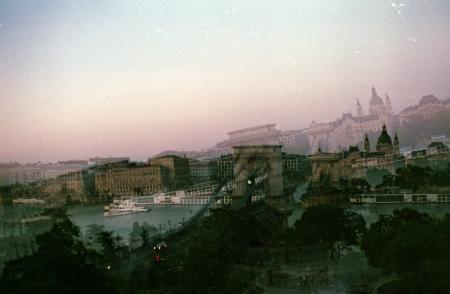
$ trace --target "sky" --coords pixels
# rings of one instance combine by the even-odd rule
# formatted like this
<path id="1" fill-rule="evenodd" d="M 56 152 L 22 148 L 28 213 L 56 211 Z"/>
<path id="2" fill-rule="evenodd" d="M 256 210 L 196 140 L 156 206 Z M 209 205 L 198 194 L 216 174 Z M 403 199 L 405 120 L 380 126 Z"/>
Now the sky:
<path id="1" fill-rule="evenodd" d="M 224 140 L 228 131 L 268 123 L 276 123 L 278 128 L 285 130 L 306 128 L 311 122 L 334 119 L 349 111 L 355 112 L 355 102 L 358 98 L 367 112 L 372 85 L 383 95 L 388 92 L 395 112 L 417 103 L 421 96 L 433 93 L 440 98 L 450 97 L 450 0 L 318 0 L 276 1 L 192 0 L 128 1 L 108 0 L 86 1 L 0 0 L 0 161 L 43 162 L 73 159 L 85 159 L 96 156 L 128 156 L 134 159 L 144 159 L 164 150 L 197 150 L 213 146 L 219 141 Z"/>

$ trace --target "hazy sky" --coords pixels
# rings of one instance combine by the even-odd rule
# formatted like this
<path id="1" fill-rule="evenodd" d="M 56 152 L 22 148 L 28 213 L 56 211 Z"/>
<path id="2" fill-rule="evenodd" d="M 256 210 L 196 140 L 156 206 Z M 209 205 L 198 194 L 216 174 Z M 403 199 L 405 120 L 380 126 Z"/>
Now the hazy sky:
<path id="1" fill-rule="evenodd" d="M 450 97 L 450 0 L 414 0 L 406 1 L 361 0 L 233 1 L 204 0 L 118 1 L 111 0 L 81 1 L 0 0 L 0 161 L 52 161 L 68 159 L 82 159 L 95 156 L 126 156 L 143 159 L 165 149 L 198 149 L 212 146 L 218 141 L 225 139 L 227 131 L 264 123 L 277 123 L 280 129 L 299 129 L 307 127 L 311 121 L 333 119 L 354 108 L 356 98 L 367 109 L 371 86 L 375 85 L 380 95 L 389 92 L 395 111 L 416 103 L 422 95 L 432 93 L 441 98 Z"/>

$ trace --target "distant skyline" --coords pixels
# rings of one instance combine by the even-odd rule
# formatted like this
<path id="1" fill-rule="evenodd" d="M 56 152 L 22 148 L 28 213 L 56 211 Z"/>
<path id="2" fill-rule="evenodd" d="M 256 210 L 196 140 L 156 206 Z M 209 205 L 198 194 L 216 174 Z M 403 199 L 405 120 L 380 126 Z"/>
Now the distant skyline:
<path id="1" fill-rule="evenodd" d="M 168 1 L 66 0 L 32 1 L 0 0 L 0 162 L 43 162 L 104 156 L 128 156 L 134 159 L 143 159 L 164 150 L 196 150 L 209 147 L 226 138 L 227 131 L 268 123 L 276 123 L 278 128 L 285 130 L 306 128 L 311 122 L 334 119 L 349 111 L 355 114 L 355 103 L 358 98 L 367 113 L 371 87 L 375 86 L 380 96 L 388 92 L 395 112 L 418 102 L 423 95 L 433 94 L 441 99 L 450 97 L 450 0 L 372 0 L 236 1 L 210 1 L 204 0 Z"/>

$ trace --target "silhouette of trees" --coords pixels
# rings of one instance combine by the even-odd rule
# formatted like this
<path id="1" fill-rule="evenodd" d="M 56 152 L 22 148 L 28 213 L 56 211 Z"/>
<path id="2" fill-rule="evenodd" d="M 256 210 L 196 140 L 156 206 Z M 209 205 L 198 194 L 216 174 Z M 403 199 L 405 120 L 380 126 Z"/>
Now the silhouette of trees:
<path id="1" fill-rule="evenodd" d="M 449 293 L 450 285 L 450 273 L 448 269 L 450 265 L 450 254 L 449 250 L 450 238 L 450 215 L 446 215 L 443 219 L 436 219 L 412 209 L 405 208 L 401 210 L 395 210 L 392 215 L 382 215 L 378 221 L 372 225 L 363 239 L 362 245 L 370 264 L 381 269 L 385 272 L 396 274 L 402 279 L 395 283 L 396 293 Z"/>
<path id="2" fill-rule="evenodd" d="M 423 168 L 418 166 L 413 165 L 409 165 L 406 167 L 397 169 L 396 175 L 385 175 L 383 178 L 383 182 L 376 187 L 398 186 L 404 189 L 411 189 L 414 191 L 419 191 L 427 188 L 431 186 L 446 186 L 450 185 L 450 165 L 448 165 L 446 169 L 442 170 L 433 170 L 428 167 Z"/>
<path id="3" fill-rule="evenodd" d="M 298 235 L 301 244 L 316 244 L 326 242 L 344 241 L 350 244 L 356 243 L 365 231 L 366 229 L 364 220 L 360 214 L 331 205 L 318 205 L 309 208 L 305 211 L 300 219 L 295 222 L 295 225 Z"/>
<path id="4" fill-rule="evenodd" d="M 58 218 L 50 230 L 36 237 L 36 242 L 38 247 L 37 252 L 30 256 L 7 262 L 5 266 L 3 274 L 0 280 L 0 292 L 5 293 L 110 293 L 111 291 L 109 282 L 105 271 L 97 267 L 99 256 L 95 251 L 87 249 L 81 241 L 79 228 L 74 225 L 68 218 L 63 216 Z"/>

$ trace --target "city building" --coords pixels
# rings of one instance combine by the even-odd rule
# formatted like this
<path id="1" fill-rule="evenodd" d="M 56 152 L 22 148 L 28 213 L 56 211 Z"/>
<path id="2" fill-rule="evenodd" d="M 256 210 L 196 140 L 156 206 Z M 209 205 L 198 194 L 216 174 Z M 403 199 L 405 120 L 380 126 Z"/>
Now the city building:
<path id="1" fill-rule="evenodd" d="M 405 165 L 404 158 L 400 154 L 399 140 L 396 133 L 393 141 L 388 133 L 386 125 L 383 125 L 381 133 L 378 138 L 376 147 L 376 151 L 372 152 L 367 134 L 364 139 L 364 151 L 360 151 L 359 147 L 356 145 L 349 147 L 348 151 L 338 153 L 328 152 L 324 152 L 320 149 L 314 154 L 310 156 L 312 167 L 312 181 L 313 185 L 319 185 L 328 179 L 331 184 L 338 184 L 341 179 L 347 180 L 354 178 L 367 178 L 367 170 L 385 170 L 394 175 L 397 168 Z"/>
<path id="2" fill-rule="evenodd" d="M 189 165 L 190 179 L 193 184 L 205 183 L 206 182 L 213 181 L 217 180 L 217 160 L 210 160 L 206 159 L 202 160 L 193 159 L 189 159 Z"/>
<path id="3" fill-rule="evenodd" d="M 167 173 L 167 187 L 172 190 L 182 189 L 190 185 L 189 159 L 184 157 L 180 157 L 175 155 L 166 155 L 150 159 L 149 160 L 149 164 L 153 166 L 160 166 L 166 169 Z"/>
<path id="4" fill-rule="evenodd" d="M 44 193 L 52 195 L 53 194 L 69 195 L 73 198 L 77 198 L 79 199 L 86 194 L 85 192 L 82 171 L 74 171 L 72 172 L 66 173 L 54 178 L 50 178 L 41 182 L 42 185 L 40 191 Z"/>
<path id="5" fill-rule="evenodd" d="M 221 155 L 217 160 L 217 165 L 218 179 L 221 181 L 227 181 L 227 179 L 232 179 L 234 176 L 234 163 L 233 159 L 232 154 L 227 154 L 225 155 Z"/>
<path id="6" fill-rule="evenodd" d="M 9 185 L 10 181 L 9 182 L 10 170 L 16 168 L 20 166 L 20 164 L 16 163 L 0 163 L 0 186 L 2 186 Z"/>
<path id="7" fill-rule="evenodd" d="M 101 197 L 114 196 L 149 195 L 163 190 L 167 187 L 168 177 L 168 173 L 164 167 L 159 165 L 148 166 L 132 167 L 116 166 L 116 167 L 100 169 L 95 172 L 95 190 L 97 195 Z"/>
<path id="8" fill-rule="evenodd" d="M 110 164 L 121 163 L 127 163 L 131 160 L 130 159 L 129 157 L 97 157 L 93 158 L 90 158 L 89 160 L 89 164 L 92 165 L 97 166 Z"/>
<path id="9" fill-rule="evenodd" d="M 88 164 L 87 161 L 66 161 L 68 162 L 63 162 L 44 164 L 40 163 L 30 164 L 18 166 L 14 168 L 9 169 L 9 184 L 29 184 L 35 182 L 52 179 L 59 177 L 59 176 L 75 172 L 80 172 L 83 170 L 88 168 Z"/>

